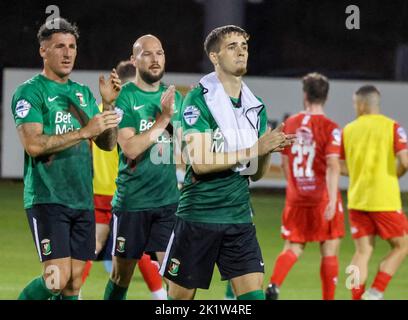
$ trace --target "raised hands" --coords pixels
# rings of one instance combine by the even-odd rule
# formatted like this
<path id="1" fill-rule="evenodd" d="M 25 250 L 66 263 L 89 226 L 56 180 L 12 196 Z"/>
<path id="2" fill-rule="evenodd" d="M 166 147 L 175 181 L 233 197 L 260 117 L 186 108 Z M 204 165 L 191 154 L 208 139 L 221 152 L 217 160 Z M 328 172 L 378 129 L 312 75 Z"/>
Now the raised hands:
<path id="1" fill-rule="evenodd" d="M 100 92 L 103 102 L 107 104 L 112 105 L 118 96 L 121 89 L 121 81 L 115 69 L 112 69 L 112 71 L 107 81 L 102 74 L 99 78 L 99 88 Z"/>
<path id="2" fill-rule="evenodd" d="M 257 148 L 257 152 L 258 156 L 262 156 L 272 152 L 278 152 L 283 151 L 284 148 L 291 145 L 295 142 L 296 138 L 296 134 L 285 134 L 283 131 L 284 124 L 282 122 L 278 127 L 273 130 L 269 128 L 267 130 L 258 140 L 254 147 Z"/>
<path id="3" fill-rule="evenodd" d="M 169 119 L 173 116 L 174 112 L 175 102 L 175 85 L 170 85 L 167 90 L 162 94 L 161 99 L 162 115 Z"/>
<path id="4" fill-rule="evenodd" d="M 86 126 L 80 129 L 82 137 L 85 139 L 90 139 L 94 138 L 98 136 L 106 130 L 117 127 L 120 121 L 120 115 L 115 111 L 105 111 L 96 115 L 90 120 Z"/>

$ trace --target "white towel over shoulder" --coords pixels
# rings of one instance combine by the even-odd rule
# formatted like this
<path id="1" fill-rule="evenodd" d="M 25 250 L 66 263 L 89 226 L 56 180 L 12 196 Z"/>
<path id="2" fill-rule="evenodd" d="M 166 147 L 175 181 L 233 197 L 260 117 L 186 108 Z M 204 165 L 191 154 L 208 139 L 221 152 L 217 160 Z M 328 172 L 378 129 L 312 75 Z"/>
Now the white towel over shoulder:
<path id="1" fill-rule="evenodd" d="M 255 96 L 250 90 L 244 82 L 242 82 L 241 97 L 241 108 L 234 108 L 230 98 L 224 89 L 215 72 L 205 75 L 199 82 L 205 88 L 204 97 L 206 103 L 220 130 L 224 137 L 225 152 L 229 152 L 238 150 L 248 148 L 254 145 L 258 139 L 258 134 L 260 127 L 260 114 L 264 106 Z M 241 168 L 237 171 L 240 171 L 244 168 Z"/>

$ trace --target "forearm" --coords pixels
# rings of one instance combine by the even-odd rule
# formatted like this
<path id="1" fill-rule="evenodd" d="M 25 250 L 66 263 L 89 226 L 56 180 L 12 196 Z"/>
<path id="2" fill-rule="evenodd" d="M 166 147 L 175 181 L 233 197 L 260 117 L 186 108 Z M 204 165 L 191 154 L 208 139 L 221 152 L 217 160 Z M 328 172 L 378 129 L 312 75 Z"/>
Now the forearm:
<path id="1" fill-rule="evenodd" d="M 251 160 L 251 148 L 247 148 L 236 151 L 226 153 L 206 152 L 203 154 L 191 155 L 189 159 L 192 159 L 192 166 L 195 173 L 200 175 L 207 174 L 215 172 L 219 172 L 231 169 L 235 166 L 240 163 L 246 163 Z"/>
<path id="2" fill-rule="evenodd" d="M 346 163 L 346 161 L 342 160 L 340 160 L 340 174 L 344 176 L 348 176 L 349 175 L 348 170 Z"/>
<path id="3" fill-rule="evenodd" d="M 26 151 L 30 156 L 35 157 L 51 154 L 62 151 L 77 144 L 83 140 L 85 140 L 80 130 L 75 130 L 64 134 L 56 135 L 47 135 L 43 134 L 35 136 L 29 141 L 25 147 Z"/>
<path id="4" fill-rule="evenodd" d="M 340 173 L 340 168 L 336 166 L 330 166 L 327 168 L 326 175 L 326 181 L 329 199 L 330 202 L 334 203 L 337 201 L 338 189 L 338 185 Z"/>
<path id="5" fill-rule="evenodd" d="M 160 116 L 157 120 L 153 126 L 148 130 L 140 134 L 136 134 L 131 137 L 120 143 L 122 149 L 127 158 L 131 159 L 135 159 L 144 152 L 155 143 L 156 143 L 158 138 L 162 135 L 168 125 L 170 121 L 170 118 Z"/>
<path id="6" fill-rule="evenodd" d="M 109 151 L 113 150 L 117 143 L 118 131 L 117 127 L 113 128 L 111 128 L 106 130 L 98 136 L 95 140 L 96 145 L 101 149 L 105 151 Z"/>
<path id="7" fill-rule="evenodd" d="M 104 101 L 102 101 L 103 109 L 103 111 L 113 111 L 115 107 L 114 104 L 109 104 L 108 102 Z"/>
<path id="8" fill-rule="evenodd" d="M 406 172 L 407 170 L 400 161 L 398 161 L 397 168 L 397 174 L 398 178 L 402 177 Z"/>
<path id="9" fill-rule="evenodd" d="M 270 166 L 271 153 L 266 155 L 258 157 L 258 164 L 257 171 L 255 174 L 251 176 L 251 180 L 254 181 L 260 180 L 265 174 L 269 168 Z"/>

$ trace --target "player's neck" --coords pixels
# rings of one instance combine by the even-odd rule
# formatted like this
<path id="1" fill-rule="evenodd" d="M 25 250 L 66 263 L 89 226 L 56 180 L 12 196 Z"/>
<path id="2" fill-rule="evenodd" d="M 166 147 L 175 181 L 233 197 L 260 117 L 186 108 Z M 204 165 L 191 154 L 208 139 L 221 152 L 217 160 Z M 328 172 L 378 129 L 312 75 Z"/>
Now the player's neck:
<path id="1" fill-rule="evenodd" d="M 159 90 L 160 86 L 160 80 L 156 82 L 152 83 L 148 83 L 144 81 L 141 77 L 137 75 L 134 81 L 134 84 L 140 89 L 147 92 L 155 92 Z"/>
<path id="2" fill-rule="evenodd" d="M 50 69 L 45 66 L 41 74 L 48 79 L 63 84 L 67 82 L 69 78 L 69 74 L 63 77 L 61 77 L 59 76 Z"/>
<path id="3" fill-rule="evenodd" d="M 217 75 L 224 88 L 225 91 L 228 95 L 229 96 L 233 98 L 239 98 L 241 89 L 242 87 L 242 77 L 232 76 L 234 75 L 227 74 L 218 70 L 217 71 Z"/>
<path id="4" fill-rule="evenodd" d="M 371 107 L 373 108 L 368 108 L 361 114 L 368 115 L 376 115 L 380 114 L 380 109 L 377 107 Z"/>
<path id="5" fill-rule="evenodd" d="M 305 111 L 308 113 L 313 114 L 324 114 L 324 109 L 322 104 L 307 104 L 305 107 Z"/>

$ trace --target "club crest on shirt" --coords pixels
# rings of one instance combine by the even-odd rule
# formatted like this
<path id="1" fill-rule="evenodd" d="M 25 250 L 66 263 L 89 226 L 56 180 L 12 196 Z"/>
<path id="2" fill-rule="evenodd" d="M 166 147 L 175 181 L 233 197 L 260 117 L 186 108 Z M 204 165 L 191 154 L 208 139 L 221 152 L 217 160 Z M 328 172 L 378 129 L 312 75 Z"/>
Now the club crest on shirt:
<path id="1" fill-rule="evenodd" d="M 190 105 L 192 106 L 187 106 L 184 111 L 183 114 L 184 119 L 188 125 L 192 126 L 193 125 L 196 123 L 200 115 L 200 111 L 196 106 Z"/>
<path id="2" fill-rule="evenodd" d="M 28 114 L 31 108 L 31 104 L 27 101 L 23 99 L 17 102 L 15 110 L 16 114 L 19 118 L 25 118 Z"/>
<path id="3" fill-rule="evenodd" d="M 88 105 L 86 104 L 82 93 L 78 92 L 76 94 L 77 98 L 78 97 L 80 104 L 80 106 L 85 107 Z"/>

